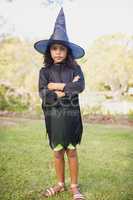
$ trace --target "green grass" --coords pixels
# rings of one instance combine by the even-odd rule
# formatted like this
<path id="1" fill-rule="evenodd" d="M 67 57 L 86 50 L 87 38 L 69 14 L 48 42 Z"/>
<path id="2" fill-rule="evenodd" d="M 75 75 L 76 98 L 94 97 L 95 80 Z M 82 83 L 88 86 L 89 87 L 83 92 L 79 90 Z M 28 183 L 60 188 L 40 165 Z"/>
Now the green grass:
<path id="1" fill-rule="evenodd" d="M 40 191 L 44 188 L 48 187 L 56 183 L 56 177 L 54 169 L 53 156 L 51 149 L 49 148 L 47 140 L 45 136 L 45 128 L 43 120 L 38 120 L 6 119 L 5 117 L 4 123 L 1 123 L 0 134 L 0 200 L 40 200 L 45 199 L 40 196 Z M 78 146 L 79 162 L 79 180 L 81 189 L 86 198 L 92 200 L 133 200 L 133 153 L 132 149 L 133 145 L 133 128 L 126 126 L 119 126 L 91 124 L 84 124 L 84 131 L 82 143 Z M 71 200 L 72 196 L 67 192 L 48 199 L 59 200 Z M 68 189 L 70 181 L 69 170 L 67 162 L 66 163 L 66 182 Z"/>

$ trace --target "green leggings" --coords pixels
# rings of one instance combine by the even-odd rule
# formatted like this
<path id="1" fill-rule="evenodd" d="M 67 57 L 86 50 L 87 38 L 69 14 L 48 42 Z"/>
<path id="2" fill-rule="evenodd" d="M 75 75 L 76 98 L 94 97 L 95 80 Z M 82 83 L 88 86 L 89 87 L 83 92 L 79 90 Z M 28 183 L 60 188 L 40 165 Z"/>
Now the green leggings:
<path id="1" fill-rule="evenodd" d="M 54 149 L 54 151 L 58 151 L 64 148 L 63 147 L 61 144 L 58 144 Z M 67 148 L 71 149 L 75 149 L 75 147 L 71 144 L 69 144 Z"/>

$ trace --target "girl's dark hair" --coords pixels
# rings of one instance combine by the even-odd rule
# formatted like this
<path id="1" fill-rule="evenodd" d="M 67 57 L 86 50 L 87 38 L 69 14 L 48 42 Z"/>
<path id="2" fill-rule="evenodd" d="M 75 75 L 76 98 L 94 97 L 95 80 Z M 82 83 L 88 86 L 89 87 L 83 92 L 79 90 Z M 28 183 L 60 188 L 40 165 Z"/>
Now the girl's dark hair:
<path id="1" fill-rule="evenodd" d="M 72 52 L 70 48 L 66 46 L 66 47 L 68 51 L 67 52 L 67 56 L 65 60 L 65 63 L 67 66 L 74 67 L 78 65 L 74 58 L 73 57 Z M 53 64 L 53 60 L 50 53 L 50 46 L 52 45 L 48 46 L 46 53 L 45 51 L 44 59 L 43 63 L 45 67 L 48 67 Z"/>

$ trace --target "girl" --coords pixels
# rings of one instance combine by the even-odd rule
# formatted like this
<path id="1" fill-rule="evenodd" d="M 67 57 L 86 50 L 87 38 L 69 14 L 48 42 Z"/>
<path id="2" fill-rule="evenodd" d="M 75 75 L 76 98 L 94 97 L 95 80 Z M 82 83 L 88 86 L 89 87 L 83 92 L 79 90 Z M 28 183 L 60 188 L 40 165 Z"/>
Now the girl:
<path id="1" fill-rule="evenodd" d="M 84 197 L 81 193 L 78 186 L 78 159 L 76 147 L 77 144 L 80 144 L 82 136 L 83 128 L 80 110 L 78 94 L 84 90 L 85 86 L 84 76 L 82 71 L 80 67 L 75 60 L 75 58 L 81 58 L 84 54 L 84 50 L 79 46 L 69 42 L 66 32 L 65 21 L 63 9 L 61 9 L 56 21 L 54 31 L 52 35 L 49 40 L 42 40 L 34 44 L 35 49 L 44 55 L 44 65 L 46 66 L 41 68 L 39 74 L 39 94 L 42 100 L 42 111 L 43 109 L 46 125 L 46 130 L 48 134 L 49 144 L 54 154 L 54 160 L 58 183 L 54 186 L 47 189 L 42 193 L 45 197 L 50 197 L 56 194 L 65 190 L 65 178 L 64 174 L 65 168 L 64 154 L 66 153 L 68 158 L 71 180 L 71 184 L 70 189 L 73 195 L 73 199 L 78 200 L 84 199 Z"/>

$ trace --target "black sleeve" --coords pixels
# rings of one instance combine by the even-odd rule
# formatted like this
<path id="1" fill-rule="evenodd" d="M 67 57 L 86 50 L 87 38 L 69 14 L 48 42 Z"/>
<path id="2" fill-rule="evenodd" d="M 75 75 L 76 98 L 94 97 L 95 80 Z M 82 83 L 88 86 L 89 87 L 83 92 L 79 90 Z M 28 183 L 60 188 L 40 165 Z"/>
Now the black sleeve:
<path id="1" fill-rule="evenodd" d="M 64 88 L 64 92 L 69 95 L 69 94 L 73 95 L 71 94 L 77 94 L 82 92 L 85 88 L 85 82 L 83 73 L 80 66 L 79 65 L 75 67 L 74 72 L 74 77 L 78 75 L 80 76 L 80 79 L 78 81 L 72 82 L 67 83 Z"/>
<path id="2" fill-rule="evenodd" d="M 43 102 L 43 104 L 54 104 L 56 102 L 57 98 L 57 94 L 53 91 L 49 90 L 47 86 L 48 82 L 48 72 L 44 69 L 46 68 L 41 68 L 39 74 L 39 85 L 38 83 L 39 87 L 39 95 Z"/>

